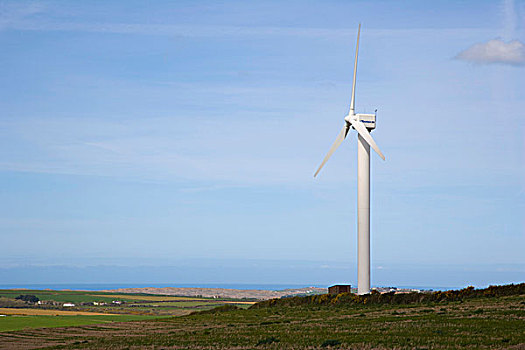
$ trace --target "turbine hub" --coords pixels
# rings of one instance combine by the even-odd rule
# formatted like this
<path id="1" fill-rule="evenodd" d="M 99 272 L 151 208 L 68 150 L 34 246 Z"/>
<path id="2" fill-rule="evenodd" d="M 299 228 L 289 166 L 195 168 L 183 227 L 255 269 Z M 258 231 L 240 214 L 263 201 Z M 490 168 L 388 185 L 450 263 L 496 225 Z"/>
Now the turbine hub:
<path id="1" fill-rule="evenodd" d="M 351 123 L 353 121 L 357 121 L 357 115 L 353 114 L 354 115 L 350 114 L 347 114 L 349 115 L 345 116 L 344 120 L 349 123 Z"/>

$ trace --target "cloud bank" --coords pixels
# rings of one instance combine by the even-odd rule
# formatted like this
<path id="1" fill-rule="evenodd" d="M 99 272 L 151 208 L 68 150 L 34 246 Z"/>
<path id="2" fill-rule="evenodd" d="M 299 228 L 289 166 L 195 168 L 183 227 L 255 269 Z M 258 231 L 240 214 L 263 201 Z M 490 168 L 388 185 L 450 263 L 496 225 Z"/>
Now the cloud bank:
<path id="1" fill-rule="evenodd" d="M 521 65 L 525 64 L 525 45 L 519 41 L 515 40 L 508 42 L 498 39 L 494 39 L 484 43 L 476 44 L 459 53 L 455 58 L 469 62 L 472 62 L 482 64 L 492 64 L 496 63 L 498 64 Z"/>

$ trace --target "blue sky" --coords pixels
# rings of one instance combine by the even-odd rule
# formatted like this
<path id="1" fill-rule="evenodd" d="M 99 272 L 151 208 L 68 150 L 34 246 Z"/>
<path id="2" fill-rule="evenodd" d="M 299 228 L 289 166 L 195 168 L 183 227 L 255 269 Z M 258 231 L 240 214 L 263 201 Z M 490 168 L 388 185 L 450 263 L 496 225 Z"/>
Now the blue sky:
<path id="1" fill-rule="evenodd" d="M 335 138 L 348 111 L 357 25 L 362 23 L 356 104 L 357 112 L 378 111 L 378 125 L 373 135 L 387 159 L 372 156 L 372 284 L 450 285 L 483 284 L 522 281 L 525 274 L 524 168 L 525 68 L 521 60 L 525 38 L 525 1 L 402 2 L 359 1 L 259 2 L 144 2 L 0 1 L 0 235 L 2 243 L 0 274 L 3 283 L 31 283 L 31 270 L 49 266 L 185 266 L 186 271 L 223 264 L 228 273 L 179 275 L 175 282 L 329 283 L 333 280 L 356 283 L 356 135 L 350 136 L 315 180 L 311 177 Z M 248 274 L 252 265 L 265 271 L 256 281 Z M 512 40 L 517 50 L 513 60 L 504 55 Z M 57 282 L 61 273 L 55 271 L 46 282 Z M 169 271 L 156 282 L 171 282 Z M 483 52 L 502 48 L 493 55 L 479 57 Z M 435 282 L 428 277 L 437 271 L 443 272 Z M 463 271 L 455 277 L 446 271 Z M 145 272 L 135 282 L 147 280 Z"/>

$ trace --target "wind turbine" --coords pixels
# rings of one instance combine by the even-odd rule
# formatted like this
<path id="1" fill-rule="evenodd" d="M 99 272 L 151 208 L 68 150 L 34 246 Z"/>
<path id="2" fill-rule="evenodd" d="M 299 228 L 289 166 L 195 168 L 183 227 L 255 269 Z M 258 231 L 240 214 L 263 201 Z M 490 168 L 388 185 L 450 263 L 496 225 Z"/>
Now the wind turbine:
<path id="1" fill-rule="evenodd" d="M 355 57 L 353 80 L 350 110 L 347 116 L 344 117 L 345 124 L 332 146 L 314 175 L 315 178 L 320 170 L 346 137 L 351 127 L 357 131 L 358 135 L 358 245 L 358 294 L 366 294 L 370 292 L 370 145 L 384 161 L 385 158 L 369 132 L 375 128 L 376 114 L 354 114 L 355 99 L 356 77 L 359 43 L 360 30 L 361 24 L 359 24 Z"/>

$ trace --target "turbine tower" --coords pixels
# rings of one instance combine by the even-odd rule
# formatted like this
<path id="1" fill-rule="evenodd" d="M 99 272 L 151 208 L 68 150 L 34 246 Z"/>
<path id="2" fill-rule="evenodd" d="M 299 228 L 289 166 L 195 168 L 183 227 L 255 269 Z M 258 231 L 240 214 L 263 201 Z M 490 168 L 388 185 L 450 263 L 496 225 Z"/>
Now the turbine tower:
<path id="1" fill-rule="evenodd" d="M 350 109 L 348 115 L 344 117 L 345 124 L 332 146 L 314 175 L 315 178 L 320 170 L 346 137 L 351 127 L 357 131 L 358 135 L 358 193 L 357 195 L 358 211 L 358 294 L 366 294 L 370 292 L 370 145 L 383 160 L 386 159 L 370 134 L 371 130 L 375 129 L 376 118 L 376 114 L 355 114 L 355 100 L 356 78 L 359 44 L 360 29 L 361 25 L 359 24 L 355 57 L 352 91 Z"/>

